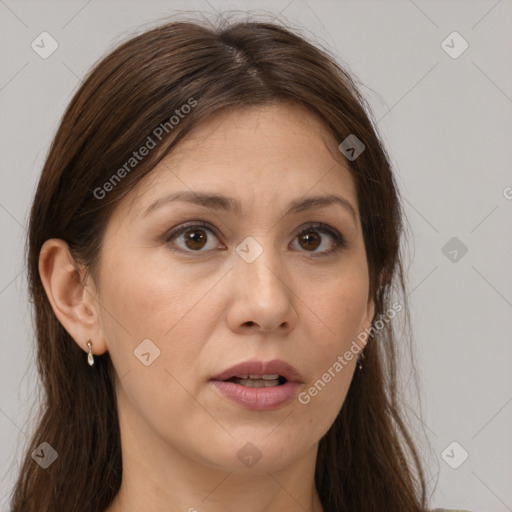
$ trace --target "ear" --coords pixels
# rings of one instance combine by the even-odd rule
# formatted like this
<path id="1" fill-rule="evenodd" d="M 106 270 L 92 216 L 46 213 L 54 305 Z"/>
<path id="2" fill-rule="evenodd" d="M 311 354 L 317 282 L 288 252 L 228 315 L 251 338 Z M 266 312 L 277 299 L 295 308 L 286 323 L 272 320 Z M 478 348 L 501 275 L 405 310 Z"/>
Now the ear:
<path id="1" fill-rule="evenodd" d="M 75 341 L 84 351 L 88 352 L 87 342 L 91 340 L 93 354 L 102 354 L 106 352 L 107 348 L 100 320 L 100 304 L 96 296 L 96 288 L 90 275 L 84 285 L 81 281 L 82 276 L 77 271 L 67 243 L 60 239 L 48 239 L 42 246 L 39 257 L 39 275 L 52 308 L 58 320 Z"/>

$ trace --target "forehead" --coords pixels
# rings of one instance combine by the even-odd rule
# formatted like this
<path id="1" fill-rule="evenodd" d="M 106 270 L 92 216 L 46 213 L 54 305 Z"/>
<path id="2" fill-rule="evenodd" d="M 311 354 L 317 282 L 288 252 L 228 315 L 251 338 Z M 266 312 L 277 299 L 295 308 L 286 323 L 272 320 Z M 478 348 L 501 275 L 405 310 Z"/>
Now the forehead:
<path id="1" fill-rule="evenodd" d="M 278 103 L 269 105 L 227 111 L 199 125 L 161 162 L 137 186 L 131 202 L 130 213 L 136 217 L 143 215 L 148 206 L 164 194 L 177 191 L 200 192 L 207 190 L 216 193 L 238 197 L 243 203 L 287 201 L 291 198 L 302 196 L 310 191 L 314 194 L 340 192 L 353 201 L 357 210 L 355 186 L 348 164 L 337 148 L 337 142 L 321 121 L 304 108 L 296 105 Z"/>
<path id="2" fill-rule="evenodd" d="M 183 158 L 204 162 L 213 162 L 212 151 L 215 151 L 215 159 L 224 162 L 238 162 L 242 156 L 246 165 L 251 158 L 256 169 L 258 161 L 270 162 L 275 159 L 282 165 L 285 160 L 300 161 L 307 155 L 309 160 L 327 158 L 334 159 L 328 152 L 333 152 L 337 145 L 332 136 L 322 122 L 305 108 L 290 103 L 274 103 L 274 104 L 229 110 L 198 126 L 176 149 L 173 156 L 176 163 Z M 335 155 L 341 163 L 344 157 L 337 150 Z"/>

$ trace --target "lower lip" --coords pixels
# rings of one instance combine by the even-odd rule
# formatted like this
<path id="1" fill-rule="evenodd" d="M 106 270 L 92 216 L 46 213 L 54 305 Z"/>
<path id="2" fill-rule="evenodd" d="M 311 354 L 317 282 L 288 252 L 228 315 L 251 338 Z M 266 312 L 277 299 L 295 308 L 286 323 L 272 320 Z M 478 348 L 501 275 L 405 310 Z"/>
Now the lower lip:
<path id="1" fill-rule="evenodd" d="M 297 394 L 301 384 L 289 381 L 281 385 L 277 386 L 256 388 L 244 386 L 233 382 L 219 381 L 210 381 L 212 385 L 226 397 L 241 406 L 252 410 L 265 411 L 278 408 L 292 401 Z"/>

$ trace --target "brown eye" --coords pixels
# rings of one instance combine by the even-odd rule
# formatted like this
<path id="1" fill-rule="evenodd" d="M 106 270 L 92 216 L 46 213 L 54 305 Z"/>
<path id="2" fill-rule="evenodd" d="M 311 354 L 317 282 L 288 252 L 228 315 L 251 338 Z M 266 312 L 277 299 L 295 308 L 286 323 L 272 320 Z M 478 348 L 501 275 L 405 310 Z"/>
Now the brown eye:
<path id="1" fill-rule="evenodd" d="M 207 252 L 213 249 L 219 249 L 223 248 L 212 228 L 203 223 L 198 224 L 190 224 L 178 227 L 166 237 L 166 242 L 171 245 L 173 245 L 183 252 Z"/>
<path id="2" fill-rule="evenodd" d="M 303 248 L 309 251 L 313 251 L 317 249 L 321 242 L 321 236 L 317 233 L 313 231 L 308 232 L 304 233 L 299 236 L 299 242 Z"/>
<path id="3" fill-rule="evenodd" d="M 202 249 L 205 245 L 207 240 L 207 236 L 205 231 L 201 229 L 192 229 L 184 232 L 184 238 L 185 244 L 189 249 L 196 250 Z"/>
<path id="4" fill-rule="evenodd" d="M 306 227 L 301 231 L 297 233 L 292 245 L 300 251 L 310 253 L 310 257 L 323 256 L 328 256 L 336 253 L 336 251 L 346 247 L 345 240 L 343 236 L 338 231 L 331 227 L 322 223 L 317 223 Z"/>

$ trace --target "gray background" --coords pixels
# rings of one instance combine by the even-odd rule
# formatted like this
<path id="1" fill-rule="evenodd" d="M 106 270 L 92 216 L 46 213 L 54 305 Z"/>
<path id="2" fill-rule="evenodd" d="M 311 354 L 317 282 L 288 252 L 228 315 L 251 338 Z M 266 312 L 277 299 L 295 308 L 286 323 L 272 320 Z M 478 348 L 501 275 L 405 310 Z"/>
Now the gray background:
<path id="1" fill-rule="evenodd" d="M 374 2 L 291 0 L 267 2 L 169 1 L 142 2 L 100 1 L 61 2 L 0 0 L 0 170 L 1 174 L 0 203 L 1 246 L 0 275 L 1 354 L 0 363 L 0 510 L 7 510 L 7 499 L 27 434 L 37 391 L 30 306 L 27 299 L 23 250 L 30 202 L 51 140 L 64 109 L 87 69 L 116 43 L 141 26 L 182 9 L 213 13 L 217 10 L 263 10 L 311 32 L 313 40 L 324 45 L 365 85 L 361 90 L 372 106 L 379 130 L 389 149 L 403 197 L 409 225 L 408 254 L 409 295 L 422 406 L 412 397 L 409 408 L 422 453 L 428 465 L 432 506 L 468 508 L 474 512 L 512 511 L 512 362 L 511 326 L 512 290 L 511 241 L 512 177 L 510 173 L 512 133 L 511 1 L 412 1 Z M 48 31 L 60 46 L 48 59 L 43 59 L 31 49 L 31 43 L 42 31 Z M 470 45 L 457 59 L 447 54 L 441 43 L 456 30 Z M 461 40 L 447 39 L 452 52 L 461 48 Z M 470 455 L 457 469 L 451 468 L 462 461 L 463 449 Z M 442 248 L 453 237 L 456 245 Z M 432 449 L 421 438 L 424 431 Z M 469 251 L 462 256 L 463 244 Z"/>

